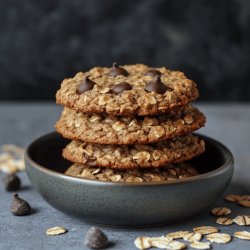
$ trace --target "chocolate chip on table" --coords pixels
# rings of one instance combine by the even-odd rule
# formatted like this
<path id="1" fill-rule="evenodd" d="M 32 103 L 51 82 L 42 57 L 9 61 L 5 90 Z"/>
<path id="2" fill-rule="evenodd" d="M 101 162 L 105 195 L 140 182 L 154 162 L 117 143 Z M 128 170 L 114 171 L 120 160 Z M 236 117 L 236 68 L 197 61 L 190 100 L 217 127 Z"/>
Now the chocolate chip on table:
<path id="1" fill-rule="evenodd" d="M 109 73 L 109 76 L 113 76 L 114 77 L 118 75 L 128 76 L 129 73 L 123 68 L 119 66 L 118 65 L 117 63 L 113 63 L 113 66 Z"/>
<path id="2" fill-rule="evenodd" d="M 154 69 L 150 69 L 143 74 L 146 76 L 150 76 L 153 77 L 160 76 L 163 74 L 158 70 Z"/>
<path id="3" fill-rule="evenodd" d="M 168 88 L 162 83 L 161 78 L 160 76 L 157 76 L 154 81 L 149 82 L 146 86 L 145 89 L 145 90 L 149 92 L 153 92 L 153 91 L 159 94 L 164 94 L 167 90 Z"/>
<path id="4" fill-rule="evenodd" d="M 20 188 L 21 184 L 21 181 L 19 177 L 15 174 L 10 174 L 6 176 L 4 180 L 5 188 L 8 191 L 16 191 Z"/>
<path id="5" fill-rule="evenodd" d="M 126 90 L 131 90 L 132 88 L 132 87 L 129 83 L 125 82 L 122 82 L 118 84 L 113 86 L 112 88 L 112 92 L 115 94 L 119 94 Z"/>
<path id="6" fill-rule="evenodd" d="M 22 216 L 30 214 L 31 210 L 31 207 L 28 202 L 20 198 L 19 197 L 17 193 L 15 193 L 13 199 L 10 209 L 11 213 L 16 216 Z"/>
<path id="7" fill-rule="evenodd" d="M 102 249 L 106 247 L 107 247 L 108 243 L 108 239 L 106 235 L 99 229 L 95 227 L 91 227 L 87 233 L 85 237 L 84 245 L 89 248 L 94 249 Z"/>
<path id="8" fill-rule="evenodd" d="M 93 88 L 96 83 L 88 78 L 90 77 L 88 76 L 87 75 L 79 85 L 77 89 L 77 94 L 81 94 L 92 89 L 93 89 Z"/>

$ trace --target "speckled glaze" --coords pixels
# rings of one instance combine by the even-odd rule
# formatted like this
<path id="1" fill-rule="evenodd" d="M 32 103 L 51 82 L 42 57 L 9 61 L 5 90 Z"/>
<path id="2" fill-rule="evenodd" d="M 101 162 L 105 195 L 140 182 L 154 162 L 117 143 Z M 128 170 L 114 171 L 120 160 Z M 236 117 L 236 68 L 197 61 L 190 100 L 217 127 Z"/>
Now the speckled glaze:
<path id="1" fill-rule="evenodd" d="M 224 146 L 218 142 L 205 136 L 199 135 L 206 141 L 206 152 L 200 156 L 191 161 L 197 168 L 201 175 L 189 178 L 190 179 L 169 182 L 141 183 L 117 183 L 97 181 L 67 176 L 62 174 L 70 164 L 61 157 L 61 150 L 69 142 L 54 132 L 43 136 L 34 141 L 28 148 L 25 155 L 26 169 L 29 177 L 33 185 L 45 200 L 52 206 L 61 211 L 94 223 L 122 226 L 144 226 L 166 224 L 179 221 L 196 214 L 202 211 L 216 202 L 224 192 L 232 177 L 233 173 L 233 157 L 230 151 Z"/>

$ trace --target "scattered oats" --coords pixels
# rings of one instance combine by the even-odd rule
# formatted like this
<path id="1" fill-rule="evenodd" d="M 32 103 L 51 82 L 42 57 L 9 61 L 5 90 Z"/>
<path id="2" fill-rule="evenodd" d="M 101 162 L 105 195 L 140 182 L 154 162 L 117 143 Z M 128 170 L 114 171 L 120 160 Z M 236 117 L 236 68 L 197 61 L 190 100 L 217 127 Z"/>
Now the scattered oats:
<path id="1" fill-rule="evenodd" d="M 149 242 L 161 240 L 164 240 L 165 242 L 169 242 L 173 240 L 169 238 L 164 236 L 159 236 L 161 237 L 149 237 Z"/>
<path id="2" fill-rule="evenodd" d="M 250 232 L 248 231 L 238 231 L 240 232 L 235 232 L 234 235 L 235 237 L 246 240 L 250 240 Z"/>
<path id="3" fill-rule="evenodd" d="M 250 200 L 239 200 L 238 203 L 239 205 L 250 208 Z"/>
<path id="4" fill-rule="evenodd" d="M 240 199 L 240 195 L 232 194 L 230 194 L 226 196 L 223 198 L 227 201 L 234 202 L 238 202 Z"/>
<path id="5" fill-rule="evenodd" d="M 171 242 L 173 241 L 169 238 L 163 236 L 161 237 L 154 237 L 149 239 L 149 240 L 151 247 L 154 247 L 162 249 L 167 249 L 167 246 L 168 248 L 170 242 Z"/>
<path id="6" fill-rule="evenodd" d="M 237 217 L 233 219 L 233 222 L 237 224 L 237 225 L 244 226 L 249 226 L 250 224 L 250 216 L 244 215 L 240 216 L 237 216 Z"/>
<path id="7" fill-rule="evenodd" d="M 163 242 L 165 239 L 165 242 L 169 242 L 171 240 L 167 238 L 166 239 L 163 235 L 162 237 L 151 237 L 153 238 L 147 237 L 138 237 L 134 242 L 135 246 L 139 249 L 147 249 L 152 247 L 152 245 L 153 247 L 152 242 L 160 241 Z"/>
<path id="8" fill-rule="evenodd" d="M 5 153 L 1 153 L 0 156 L 0 163 L 5 162 L 7 160 L 11 159 L 11 156 L 9 154 Z"/>
<path id="9" fill-rule="evenodd" d="M 191 247 L 197 249 L 210 249 L 210 242 L 194 242 L 190 244 Z"/>
<path id="10" fill-rule="evenodd" d="M 250 200 L 250 195 L 242 195 L 241 197 L 240 195 L 240 200 Z"/>
<path id="11" fill-rule="evenodd" d="M 0 163 L 0 172 L 4 173 L 5 174 L 14 174 L 18 172 L 18 170 L 16 166 L 14 165 L 12 160 L 9 161 L 5 163 Z"/>
<path id="12" fill-rule="evenodd" d="M 200 233 L 194 233 L 192 232 L 187 234 L 182 238 L 186 241 L 191 242 L 196 242 L 201 240 L 202 236 L 202 234 Z"/>
<path id="13" fill-rule="evenodd" d="M 178 241 L 171 240 L 166 238 L 162 238 L 162 239 L 157 240 L 153 240 L 151 241 L 150 239 L 150 242 L 152 247 L 156 247 L 162 249 L 176 250 L 185 249 L 186 247 L 187 246 L 183 243 Z"/>
<path id="14" fill-rule="evenodd" d="M 22 156 L 24 155 L 25 149 L 21 147 L 11 144 L 7 144 L 2 146 L 2 151 L 10 154 Z"/>
<path id="15" fill-rule="evenodd" d="M 229 218 L 223 217 L 221 217 L 217 219 L 216 222 L 217 224 L 224 225 L 229 225 L 233 224 L 233 220 Z"/>
<path id="16" fill-rule="evenodd" d="M 147 237 L 138 237 L 134 242 L 135 246 L 139 249 L 147 249 L 153 247 L 164 249 L 177 250 L 186 248 L 186 245 L 183 243 L 178 241 L 174 241 L 171 239 L 167 237 L 162 236 L 160 237 L 151 237 L 153 238 Z"/>
<path id="17" fill-rule="evenodd" d="M 170 233 L 165 236 L 171 239 L 178 239 L 182 238 L 187 234 L 189 234 L 189 231 L 179 231 L 171 233 Z"/>
<path id="18" fill-rule="evenodd" d="M 227 243 L 231 241 L 231 236 L 229 234 L 221 233 L 212 233 L 214 234 L 210 234 L 206 236 L 206 239 L 211 242 L 220 243 Z"/>
<path id="19" fill-rule="evenodd" d="M 168 245 L 167 247 L 166 245 L 166 249 L 173 250 L 177 250 L 184 249 L 186 248 L 186 244 L 183 243 L 178 241 L 170 241 Z"/>
<path id="20" fill-rule="evenodd" d="M 14 145 L 9 145 L 7 144 L 2 147 L 0 155 L 0 172 L 2 172 L 8 174 L 12 174 L 25 169 L 24 160 L 24 149 L 16 146 Z"/>
<path id="21" fill-rule="evenodd" d="M 24 171 L 25 169 L 24 159 L 20 159 L 16 160 L 13 160 L 13 162 L 16 167 L 18 171 Z"/>
<path id="22" fill-rule="evenodd" d="M 199 226 L 201 227 L 197 227 L 193 229 L 194 232 L 204 234 L 202 235 L 206 234 L 204 235 L 208 234 L 217 233 L 218 231 L 218 229 L 214 227 L 210 226 Z"/>
<path id="23" fill-rule="evenodd" d="M 149 237 L 137 237 L 137 238 L 134 242 L 135 246 L 139 249 L 146 249 L 151 247 L 151 244 L 149 242 Z"/>
<path id="24" fill-rule="evenodd" d="M 53 236 L 63 234 L 67 232 L 67 230 L 65 228 L 61 227 L 55 227 L 47 229 L 46 234 L 46 235 Z"/>
<path id="25" fill-rule="evenodd" d="M 211 210 L 211 214 L 215 216 L 220 216 L 227 215 L 231 213 L 231 210 L 229 208 L 225 207 L 218 207 L 216 208 L 215 208 Z"/>

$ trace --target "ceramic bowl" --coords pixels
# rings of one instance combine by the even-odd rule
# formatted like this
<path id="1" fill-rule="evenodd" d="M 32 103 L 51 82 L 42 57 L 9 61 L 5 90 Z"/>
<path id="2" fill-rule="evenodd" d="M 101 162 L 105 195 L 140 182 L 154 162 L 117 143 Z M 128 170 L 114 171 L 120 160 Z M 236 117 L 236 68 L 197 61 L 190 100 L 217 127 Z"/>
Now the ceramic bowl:
<path id="1" fill-rule="evenodd" d="M 230 151 L 224 146 L 215 140 L 199 134 L 205 140 L 206 148 L 206 152 L 190 161 L 198 169 L 200 175 L 186 179 L 175 181 L 167 181 L 147 183 L 119 183 L 98 181 L 68 176 L 63 174 L 70 163 L 62 158 L 61 154 L 62 150 L 69 141 L 63 138 L 54 131 L 41 137 L 34 141 L 27 149 L 25 156 L 26 167 L 27 173 L 33 185 L 40 194 L 50 205 L 59 210 L 70 215 L 78 217 L 90 222 L 109 225 L 128 226 L 144 226 L 166 224 L 183 220 L 200 212 L 212 205 L 220 198 L 231 180 L 233 173 L 233 157 Z"/>

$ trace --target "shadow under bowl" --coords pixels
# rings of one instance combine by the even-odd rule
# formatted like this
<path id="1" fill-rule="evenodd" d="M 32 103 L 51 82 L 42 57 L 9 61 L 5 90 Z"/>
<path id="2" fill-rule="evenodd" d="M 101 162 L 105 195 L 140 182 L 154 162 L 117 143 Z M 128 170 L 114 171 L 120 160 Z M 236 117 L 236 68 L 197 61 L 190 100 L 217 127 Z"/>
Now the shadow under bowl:
<path id="1" fill-rule="evenodd" d="M 68 176 L 62 173 L 72 164 L 61 157 L 62 150 L 69 142 L 54 131 L 41 137 L 34 141 L 27 149 L 25 155 L 26 170 L 29 178 L 36 189 L 45 200 L 55 208 L 63 212 L 83 219 L 94 223 L 121 226 L 140 226 L 159 225 L 177 222 L 194 215 L 202 211 L 215 203 L 221 196 L 230 182 L 233 174 L 233 157 L 231 153 L 225 146 L 213 139 L 202 135 L 198 135 L 205 140 L 206 152 L 190 161 L 196 168 L 201 175 L 175 181 L 168 181 L 145 183 L 123 183 L 105 182 L 74 177 Z"/>

